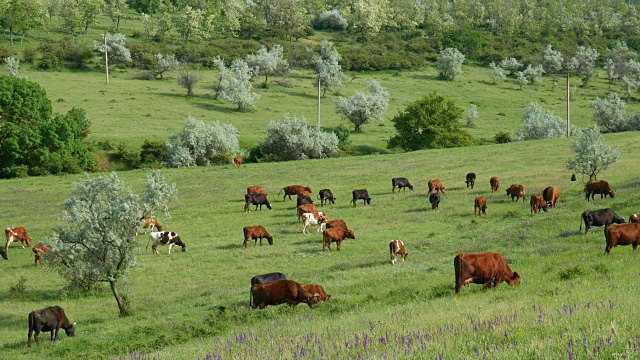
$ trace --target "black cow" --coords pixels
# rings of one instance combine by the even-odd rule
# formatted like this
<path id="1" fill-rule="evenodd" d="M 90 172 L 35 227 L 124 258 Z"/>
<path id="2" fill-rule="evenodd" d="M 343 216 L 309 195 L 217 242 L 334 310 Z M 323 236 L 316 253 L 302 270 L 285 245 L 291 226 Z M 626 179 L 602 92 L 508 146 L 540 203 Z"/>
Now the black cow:
<path id="1" fill-rule="evenodd" d="M 302 195 L 298 195 L 297 199 L 297 203 L 296 207 L 301 205 L 312 204 L 314 204 L 313 203 L 312 199 L 308 196 Z"/>
<path id="2" fill-rule="evenodd" d="M 35 331 L 34 337 L 37 345 L 39 345 L 39 336 L 40 332 L 51 332 L 51 341 L 54 341 L 54 334 L 57 341 L 58 337 L 58 329 L 63 328 L 66 334 L 71 337 L 74 336 L 75 328 L 75 323 L 70 324 L 62 308 L 58 306 L 53 306 L 42 309 L 33 311 L 28 316 L 29 331 L 28 334 L 28 347 L 31 347 L 30 343 L 32 335 Z"/>
<path id="3" fill-rule="evenodd" d="M 399 177 L 401 178 L 392 178 L 392 192 L 395 192 L 395 189 L 398 188 L 398 190 L 403 189 L 403 190 L 407 188 L 407 187 L 411 190 L 413 190 L 413 186 L 409 183 L 408 179 L 403 177 Z"/>
<path id="4" fill-rule="evenodd" d="M 0 255 L 3 259 L 8 260 L 7 254 L 4 248 L 0 248 Z"/>
<path id="5" fill-rule="evenodd" d="M 476 174 L 474 173 L 468 173 L 466 176 L 466 181 L 467 188 L 471 187 L 473 190 L 476 179 Z"/>
<path id="6" fill-rule="evenodd" d="M 583 221 L 585 225 L 585 235 L 592 226 L 607 226 L 613 223 L 620 224 L 625 223 L 625 219 L 617 215 L 609 208 L 592 211 L 584 211 L 581 216 Z M 582 221 L 580 227 L 580 232 L 582 229 Z"/>
<path id="7" fill-rule="evenodd" d="M 575 173 L 571 175 L 571 181 L 576 181 L 576 174 Z"/>
<path id="8" fill-rule="evenodd" d="M 249 205 L 254 205 L 256 206 L 255 210 L 257 210 L 259 205 L 261 210 L 262 205 L 266 205 L 266 207 L 270 210 L 272 209 L 271 205 L 264 194 L 245 194 L 245 205 L 244 210 L 245 212 L 249 212 Z"/>
<path id="9" fill-rule="evenodd" d="M 251 287 L 252 287 L 257 284 L 264 284 L 273 282 L 277 281 L 286 280 L 286 276 L 281 273 L 278 272 L 274 273 L 266 273 L 268 274 L 257 275 L 251 278 Z M 251 290 L 250 292 L 250 306 L 254 305 L 253 304 L 253 298 Z"/>
<path id="10" fill-rule="evenodd" d="M 437 210 L 439 206 L 440 201 L 440 197 L 439 194 L 435 193 L 431 193 L 429 197 L 429 202 L 431 203 L 432 209 L 433 210 Z"/>
<path id="11" fill-rule="evenodd" d="M 331 204 L 335 204 L 336 199 L 333 195 L 330 189 L 323 189 L 319 191 L 318 197 L 321 202 L 322 207 L 323 206 L 325 201 L 326 202 L 330 202 Z"/>
<path id="12" fill-rule="evenodd" d="M 362 198 L 364 205 L 368 204 L 370 205 L 371 198 L 369 197 L 368 192 L 366 189 L 361 189 L 359 190 L 353 190 L 352 193 L 352 201 L 349 203 L 353 202 L 353 207 L 356 207 L 356 201 Z"/>

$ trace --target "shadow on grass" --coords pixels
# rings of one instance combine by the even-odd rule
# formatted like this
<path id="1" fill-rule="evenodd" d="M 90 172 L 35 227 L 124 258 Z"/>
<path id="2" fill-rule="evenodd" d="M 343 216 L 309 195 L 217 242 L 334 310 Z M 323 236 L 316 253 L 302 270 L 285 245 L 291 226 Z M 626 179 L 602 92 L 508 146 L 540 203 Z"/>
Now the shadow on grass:
<path id="1" fill-rule="evenodd" d="M 410 77 L 414 78 L 412 79 L 421 80 L 428 80 L 432 81 L 443 80 L 437 75 L 423 75 L 417 74 Z"/>
<path id="2" fill-rule="evenodd" d="M 407 210 L 406 212 L 411 213 L 417 213 L 430 212 L 433 210 L 429 207 L 424 207 L 426 208 L 419 208 Z"/>
<path id="3" fill-rule="evenodd" d="M 242 242 L 238 243 L 240 244 L 230 244 L 218 246 L 217 249 L 226 250 L 233 250 L 240 249 L 244 248 Z"/>
<path id="4" fill-rule="evenodd" d="M 360 155 L 384 154 L 386 154 L 391 153 L 387 150 L 382 148 L 378 148 L 367 145 L 357 145 L 356 147 L 355 145 L 356 152 Z"/>

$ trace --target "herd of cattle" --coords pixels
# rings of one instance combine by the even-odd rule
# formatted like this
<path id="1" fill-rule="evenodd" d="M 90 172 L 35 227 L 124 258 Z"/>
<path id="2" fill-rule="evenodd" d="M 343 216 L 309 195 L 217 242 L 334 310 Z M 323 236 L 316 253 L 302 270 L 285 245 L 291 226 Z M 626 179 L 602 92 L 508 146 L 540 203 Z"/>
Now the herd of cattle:
<path id="1" fill-rule="evenodd" d="M 285 277 L 281 272 L 254 276 L 251 280 L 249 304 L 253 309 L 286 303 L 293 306 L 305 302 L 310 308 L 320 301 L 326 301 L 330 299 L 320 284 L 300 284 Z M 514 286 L 520 283 L 520 274 L 511 270 L 502 254 L 492 252 L 478 253 L 461 253 L 454 257 L 455 291 L 458 295 L 462 286 L 472 283 L 497 286 L 502 281 Z M 283 188 L 279 193 L 284 191 L 283 201 L 296 194 L 298 222 L 303 221 L 303 234 L 311 226 L 318 226 L 317 231 L 323 234 L 323 251 L 335 242 L 337 250 L 340 251 L 342 240 L 356 238 L 354 231 L 347 228 L 345 221 L 341 219 L 329 220 L 327 214 L 319 211 L 313 203 L 310 187 L 291 185 Z M 585 225 L 585 234 L 594 226 L 605 226 L 606 255 L 617 245 L 632 245 L 635 250 L 640 243 L 640 214 L 631 215 L 628 223 L 609 208 L 592 211 L 584 211 L 581 216 L 580 229 Z M 30 347 L 32 333 L 39 345 L 39 332 L 51 332 L 51 341 L 58 337 L 58 329 L 63 328 L 68 336 L 73 336 L 76 324 L 70 324 L 62 308 L 56 306 L 30 312 L 28 319 L 29 325 L 28 343 Z M 162 231 L 162 226 L 156 219 L 146 216 L 140 219 L 140 227 L 146 232 L 150 229 L 149 240 L 152 244 L 152 252 L 158 255 L 157 246 L 166 244 L 170 255 L 172 246 L 179 246 L 186 253 L 186 246 L 176 232 Z M 541 194 L 533 194 L 530 198 L 531 215 L 556 207 L 561 194 L 558 188 L 546 187 Z M 0 249 L 0 255 L 7 261 L 9 246 L 12 242 L 20 241 L 23 249 L 26 244 L 30 248 L 32 240 L 24 227 L 5 228 L 6 246 Z M 272 207 L 262 186 L 249 186 L 245 195 L 244 211 L 248 213 L 252 204 L 261 210 L 264 204 L 270 211 Z M 264 239 L 273 246 L 273 238 L 262 225 L 243 227 L 245 249 L 253 239 L 255 246 Z M 595 199 L 595 195 L 615 197 L 615 193 L 606 181 L 591 181 L 586 184 L 584 190 L 587 201 Z M 437 179 L 428 181 L 429 201 L 433 210 L 437 210 L 441 200 L 440 194 L 446 195 L 446 187 Z M 398 255 L 406 262 L 408 254 L 402 241 L 394 238 L 389 244 L 391 263 L 395 264 Z M 525 201 L 525 185 L 513 184 L 506 191 L 506 195 L 511 197 L 512 202 Z M 371 199 L 366 189 L 352 190 L 351 202 L 355 208 L 357 200 L 363 200 L 364 205 L 371 205 Z M 485 195 L 474 198 L 474 216 L 486 215 L 487 201 Z M 392 178 L 392 192 L 414 188 L 406 177 Z M 335 204 L 336 199 L 330 189 L 321 189 L 317 197 L 321 205 Z M 42 268 L 42 257 L 51 250 L 46 245 L 37 245 L 32 248 L 35 258 L 35 267 L 39 263 Z M 467 188 L 475 188 L 476 173 L 468 173 L 465 180 Z M 500 186 L 498 177 L 491 177 L 490 184 L 492 193 L 496 193 Z M 237 167 L 242 163 L 233 162 Z"/>

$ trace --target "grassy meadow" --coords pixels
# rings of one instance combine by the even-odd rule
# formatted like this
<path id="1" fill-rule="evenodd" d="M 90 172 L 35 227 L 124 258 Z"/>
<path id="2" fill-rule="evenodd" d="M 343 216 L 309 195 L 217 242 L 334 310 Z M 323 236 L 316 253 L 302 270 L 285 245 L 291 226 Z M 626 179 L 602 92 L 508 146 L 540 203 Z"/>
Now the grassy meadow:
<path id="1" fill-rule="evenodd" d="M 121 319 L 108 286 L 85 296 L 65 288 L 65 283 L 52 268 L 34 269 L 29 250 L 12 245 L 0 276 L 0 359 L 60 358 L 189 359 L 302 358 L 412 358 L 416 359 L 489 357 L 498 359 L 635 358 L 640 348 L 640 327 L 634 315 L 640 265 L 630 247 L 618 247 L 605 257 L 602 228 L 594 228 L 587 236 L 578 232 L 581 211 L 609 207 L 625 218 L 638 211 L 639 166 L 637 133 L 607 135 L 607 142 L 618 147 L 624 157 L 600 177 L 611 182 L 617 198 L 585 202 L 581 181 L 571 182 L 563 164 L 572 156 L 568 139 L 560 139 L 405 153 L 264 164 L 248 164 L 236 170 L 233 166 L 163 170 L 165 177 L 178 185 L 179 195 L 165 229 L 178 232 L 190 250 L 153 256 L 146 236 L 138 235 L 137 264 L 121 287 L 131 305 L 131 315 Z M 25 226 L 36 243 L 51 235 L 51 228 L 63 225 L 59 219 L 64 199 L 70 194 L 72 182 L 85 175 L 2 180 L 0 194 L 3 205 L 0 222 L 9 226 Z M 322 252 L 321 236 L 314 231 L 304 236 L 294 214 L 295 203 L 277 196 L 279 188 L 294 183 L 310 186 L 314 192 L 329 187 L 338 198 L 336 204 L 323 206 L 330 219 L 343 218 L 358 238 L 343 242 L 341 251 Z M 285 305 L 255 311 L 248 307 L 249 281 L 253 275 L 279 270 L 300 283 L 320 283 L 332 298 L 310 309 L 303 304 L 293 309 Z M 463 288 L 459 297 L 454 295 L 453 257 L 459 252 L 499 251 L 523 278 L 518 289 L 504 284 L 492 290 L 474 284 Z M 28 312 L 56 303 L 78 327 L 74 339 L 61 334 L 61 342 L 49 343 L 47 334 L 39 347 L 26 348 Z M 553 184 L 563 192 L 557 208 L 531 217 L 528 204 L 512 203 L 503 191 L 510 183 L 523 183 L 528 197 Z M 263 185 L 269 193 L 274 209 L 243 213 L 243 195 L 247 185 Z M 242 227 L 261 224 L 274 236 L 274 245 L 242 247 Z M 438 211 L 429 210 L 426 181 L 438 177 L 447 188 Z M 409 261 L 391 266 L 387 243 L 396 238 L 405 241 Z M 349 205 L 351 189 L 368 188 L 372 206 Z M 391 177 L 408 176 L 416 190 L 391 194 Z M 146 171 L 128 171 L 118 175 L 141 193 Z M 473 217 L 473 199 L 480 195 L 488 196 L 488 216 Z M 474 190 L 464 187 L 465 173 L 473 171 L 479 176 Z M 489 177 L 500 176 L 501 188 L 497 194 L 490 194 Z M 20 278 L 26 279 L 24 293 L 12 291 Z"/>

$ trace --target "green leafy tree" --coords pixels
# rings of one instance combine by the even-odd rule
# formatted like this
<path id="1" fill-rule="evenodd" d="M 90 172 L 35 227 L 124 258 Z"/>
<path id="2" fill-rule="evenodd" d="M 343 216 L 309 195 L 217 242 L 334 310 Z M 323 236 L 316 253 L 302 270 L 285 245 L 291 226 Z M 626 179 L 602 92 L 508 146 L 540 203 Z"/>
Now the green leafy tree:
<path id="1" fill-rule="evenodd" d="M 293 38 L 302 36 L 304 30 L 310 26 L 307 12 L 302 0 L 272 0 L 271 11 L 273 18 L 273 22 L 284 29 L 285 34 L 289 41 L 292 42 Z"/>
<path id="2" fill-rule="evenodd" d="M 96 24 L 97 17 L 101 12 L 105 0 L 76 0 L 80 13 L 81 23 L 84 28 L 84 34 L 87 34 L 89 26 Z"/>
<path id="3" fill-rule="evenodd" d="M 400 148 L 407 151 L 419 150 L 433 148 L 446 148 L 472 145 L 473 141 L 471 135 L 463 129 L 462 118 L 463 110 L 456 105 L 454 101 L 434 92 L 408 105 L 403 111 L 399 113 L 391 120 L 398 134 L 389 140 L 388 148 Z"/>
<path id="4" fill-rule="evenodd" d="M 380 30 L 387 22 L 389 15 L 389 0 L 353 0 L 351 4 L 351 23 L 363 39 L 369 39 L 378 34 Z"/>
<path id="5" fill-rule="evenodd" d="M 60 14 L 59 12 L 61 30 L 66 33 L 70 34 L 74 38 L 82 27 L 82 13 L 80 8 L 78 4 L 75 0 L 63 0 L 60 6 Z"/>
<path id="6" fill-rule="evenodd" d="M 413 0 L 395 0 L 389 2 L 389 16 L 388 20 L 391 27 L 399 29 L 401 34 L 406 30 L 414 29 L 423 22 L 424 18 L 425 8 L 420 3 Z"/>
<path id="7" fill-rule="evenodd" d="M 9 31 L 10 44 L 13 46 L 14 42 L 14 34 L 17 32 L 22 32 L 24 37 L 28 31 L 40 26 L 44 27 L 46 25 L 47 13 L 43 5 L 40 0 L 0 0 L 0 15 L 5 25 Z"/>
<path id="8" fill-rule="evenodd" d="M 246 20 L 247 15 L 246 12 L 246 2 L 241 0 L 221 0 L 221 18 L 219 22 L 220 32 L 227 37 L 234 37 L 238 36 L 241 26 L 242 20 Z"/>
<path id="9" fill-rule="evenodd" d="M 119 31 L 119 27 L 121 19 L 126 19 L 128 15 L 129 8 L 128 4 L 126 0 L 104 0 L 104 8 L 105 12 L 111 19 L 115 27 L 115 32 Z"/>
<path id="10" fill-rule="evenodd" d="M 575 137 L 572 143 L 572 148 L 576 154 L 575 158 L 568 161 L 567 166 L 568 170 L 573 170 L 589 177 L 590 181 L 596 180 L 597 176 L 601 171 L 606 170 L 608 166 L 618 161 L 621 156 L 618 150 L 606 144 L 597 125 L 583 130 L 579 130 L 573 133 Z"/>
<path id="11" fill-rule="evenodd" d="M 184 10 L 182 10 L 183 13 L 180 17 L 177 28 L 178 32 L 185 40 L 187 42 L 191 39 L 199 39 L 204 37 L 211 32 L 213 24 L 214 16 L 201 9 L 195 9 L 190 6 L 186 6 Z"/>
<path id="12" fill-rule="evenodd" d="M 465 59 L 465 57 L 461 52 L 454 48 L 448 48 L 442 51 L 441 51 L 437 59 L 436 67 L 441 77 L 452 82 L 456 76 L 462 72 L 462 65 Z"/>
<path id="13" fill-rule="evenodd" d="M 343 115 L 347 119 L 354 125 L 354 131 L 360 132 L 363 125 L 383 120 L 383 113 L 388 106 L 388 99 L 389 95 L 387 91 L 378 81 L 369 79 L 367 83 L 368 92 L 356 91 L 354 95 L 349 98 L 341 97 L 335 100 L 336 113 Z"/>
<path id="14" fill-rule="evenodd" d="M 312 86 L 317 87 L 319 80 L 323 98 L 327 91 L 333 91 L 338 88 L 343 86 L 345 77 L 340 64 L 341 56 L 332 43 L 326 40 L 322 40 L 317 53 L 309 50 L 310 58 L 310 62 L 316 74 L 316 78 Z"/>

